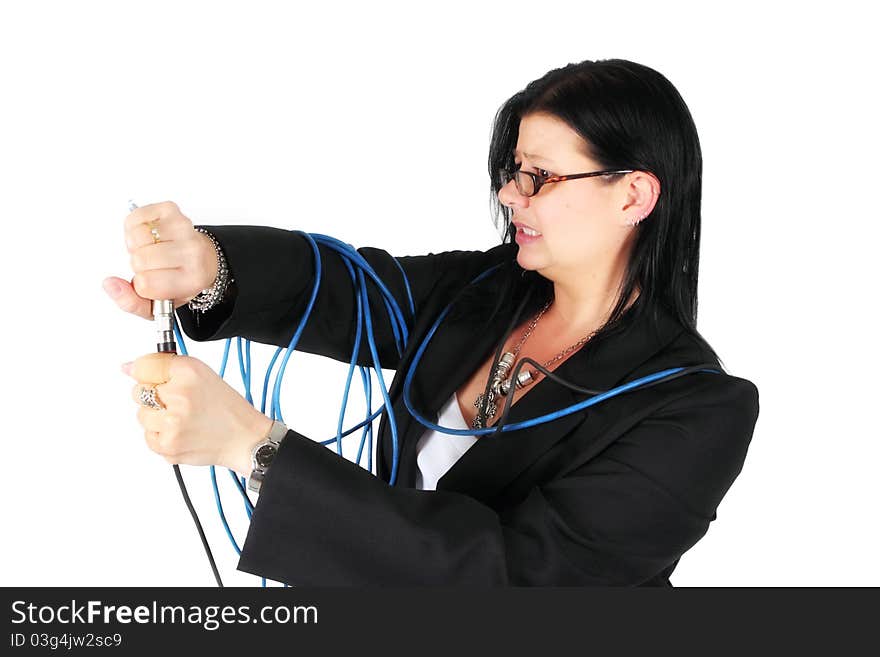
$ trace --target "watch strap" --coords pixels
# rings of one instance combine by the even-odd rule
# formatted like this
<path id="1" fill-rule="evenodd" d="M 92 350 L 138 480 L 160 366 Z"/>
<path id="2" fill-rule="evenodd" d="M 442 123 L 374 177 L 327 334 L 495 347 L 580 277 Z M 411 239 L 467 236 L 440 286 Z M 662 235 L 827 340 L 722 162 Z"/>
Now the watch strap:
<path id="1" fill-rule="evenodd" d="M 271 463 L 258 463 L 257 456 L 258 451 L 267 446 L 272 446 L 277 451 L 283 438 L 287 435 L 288 429 L 284 423 L 276 420 L 265 438 L 255 446 L 252 455 L 252 471 L 248 477 L 247 486 L 248 490 L 259 493 L 265 475 Z M 274 453 L 272 456 L 274 460 Z"/>

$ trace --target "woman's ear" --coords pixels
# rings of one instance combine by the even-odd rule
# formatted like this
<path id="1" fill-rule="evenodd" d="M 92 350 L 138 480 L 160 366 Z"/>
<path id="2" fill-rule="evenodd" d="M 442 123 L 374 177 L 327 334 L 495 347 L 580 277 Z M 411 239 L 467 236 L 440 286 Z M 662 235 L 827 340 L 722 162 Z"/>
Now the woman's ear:
<path id="1" fill-rule="evenodd" d="M 621 210 L 623 215 L 622 222 L 628 225 L 635 225 L 650 214 L 654 208 L 660 193 L 660 181 L 653 173 L 642 171 L 635 171 L 628 176 L 629 181 L 625 191 L 625 199 Z"/>

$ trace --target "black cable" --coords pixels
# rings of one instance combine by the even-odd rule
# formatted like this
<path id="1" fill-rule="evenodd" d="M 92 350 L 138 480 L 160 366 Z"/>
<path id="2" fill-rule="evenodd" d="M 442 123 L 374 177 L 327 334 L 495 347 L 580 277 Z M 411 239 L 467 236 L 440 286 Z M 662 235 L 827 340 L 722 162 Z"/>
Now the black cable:
<path id="1" fill-rule="evenodd" d="M 178 330 L 174 309 L 173 300 L 154 300 L 151 304 L 153 318 L 158 331 L 157 352 L 177 354 L 177 348 L 175 340 L 175 330 Z M 173 470 L 186 505 L 194 521 L 215 578 L 219 587 L 223 588 L 223 584 L 208 542 L 197 514 L 189 496 L 178 465 L 173 463 Z M 132 211 L 138 207 L 134 202 L 129 200 L 129 210 Z M 159 242 L 158 232 L 153 232 L 154 242 Z M 167 326 L 163 323 L 166 316 L 169 321 Z"/>
<path id="2" fill-rule="evenodd" d="M 504 347 L 509 337 L 515 328 L 519 317 L 532 294 L 534 289 L 534 285 L 530 285 L 513 316 L 506 331 L 496 349 L 490 369 L 489 374 L 482 398 L 482 403 L 477 411 L 477 417 L 483 418 L 482 426 L 486 427 L 489 419 L 486 415 L 488 407 L 488 399 L 493 379 L 495 373 L 502 355 Z"/>
<path id="3" fill-rule="evenodd" d="M 210 564 L 212 570 L 218 587 L 223 588 L 224 586 L 211 550 L 203 529 L 199 518 L 190 498 L 178 465 L 173 463 L 173 470 L 184 500 L 194 522 Z M 157 351 L 161 353 L 168 353 L 177 354 L 176 344 L 173 339 L 176 322 L 176 318 L 173 312 L 171 314 L 171 339 L 161 342 L 157 344 Z"/>
<path id="4" fill-rule="evenodd" d="M 189 510 L 195 524 L 218 586 L 220 589 L 224 587 L 211 550 L 199 519 L 189 496 L 178 465 L 174 463 L 173 469 L 182 494 L 186 505 Z"/>
<path id="5" fill-rule="evenodd" d="M 517 363 L 510 377 L 511 385 L 506 397 L 501 417 L 496 425 L 496 434 L 502 430 L 512 407 L 517 378 L 522 367 L 527 363 L 534 367 L 548 378 L 576 392 L 595 396 L 608 391 L 598 391 L 578 386 L 569 382 L 532 359 L 528 357 L 523 357 Z M 622 394 L 651 387 L 658 384 L 673 380 L 696 371 L 708 368 L 718 369 L 717 363 L 703 363 L 686 367 L 680 371 L 620 393 Z"/>

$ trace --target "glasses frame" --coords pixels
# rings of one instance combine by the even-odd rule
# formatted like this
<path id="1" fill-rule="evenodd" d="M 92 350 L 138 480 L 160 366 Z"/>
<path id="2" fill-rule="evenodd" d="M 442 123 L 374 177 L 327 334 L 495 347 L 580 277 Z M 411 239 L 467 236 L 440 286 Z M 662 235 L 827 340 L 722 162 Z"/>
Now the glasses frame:
<path id="1" fill-rule="evenodd" d="M 545 184 L 612 174 L 621 174 L 634 172 L 636 170 L 604 170 L 592 172 L 551 176 L 547 177 L 527 171 L 516 169 L 512 171 L 505 169 L 500 170 L 502 186 L 506 185 L 509 180 L 513 180 L 518 191 L 522 196 L 531 197 L 537 195 L 541 189 Z M 522 190 L 519 183 L 516 178 L 515 174 L 525 174 L 532 178 L 534 186 L 534 192 L 531 194 L 525 194 Z"/>

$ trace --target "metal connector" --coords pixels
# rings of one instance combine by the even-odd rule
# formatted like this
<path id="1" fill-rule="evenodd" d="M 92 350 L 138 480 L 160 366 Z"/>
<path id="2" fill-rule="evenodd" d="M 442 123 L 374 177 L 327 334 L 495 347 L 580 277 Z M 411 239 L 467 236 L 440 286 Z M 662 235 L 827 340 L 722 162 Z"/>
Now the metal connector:
<path id="1" fill-rule="evenodd" d="M 177 353 L 174 331 L 174 309 L 172 300 L 152 300 L 152 311 L 157 334 L 157 351 Z"/>

